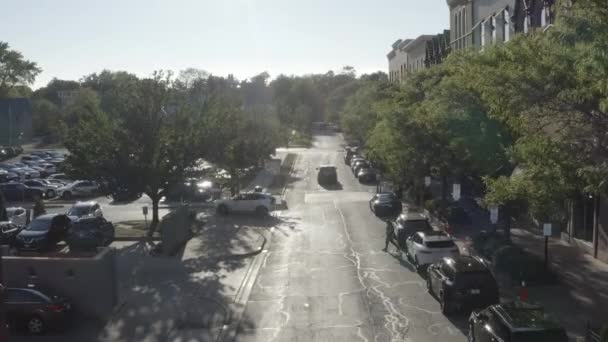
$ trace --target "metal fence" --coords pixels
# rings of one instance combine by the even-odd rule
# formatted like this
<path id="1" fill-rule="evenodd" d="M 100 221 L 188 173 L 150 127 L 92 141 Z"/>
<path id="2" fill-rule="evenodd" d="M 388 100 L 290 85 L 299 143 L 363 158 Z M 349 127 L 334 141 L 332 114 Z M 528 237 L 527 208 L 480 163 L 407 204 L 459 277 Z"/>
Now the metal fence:
<path id="1" fill-rule="evenodd" d="M 595 328 L 589 323 L 591 322 L 587 322 L 585 332 L 585 342 L 603 342 L 607 340 L 604 336 L 604 341 L 602 341 L 602 337 L 600 332 L 601 328 Z"/>

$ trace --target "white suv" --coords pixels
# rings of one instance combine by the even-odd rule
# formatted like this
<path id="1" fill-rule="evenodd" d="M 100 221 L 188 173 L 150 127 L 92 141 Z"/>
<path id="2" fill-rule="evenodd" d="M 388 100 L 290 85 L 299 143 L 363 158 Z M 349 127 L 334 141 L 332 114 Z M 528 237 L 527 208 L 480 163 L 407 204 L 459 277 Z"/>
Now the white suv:
<path id="1" fill-rule="evenodd" d="M 276 200 L 272 195 L 263 193 L 251 192 L 253 193 L 242 193 L 232 197 L 232 198 L 223 199 L 216 201 L 216 212 L 221 215 L 226 215 L 232 212 L 248 212 L 255 213 L 261 216 L 265 216 L 272 210 Z"/>
<path id="2" fill-rule="evenodd" d="M 75 196 L 90 196 L 96 194 L 99 190 L 99 186 L 96 182 L 90 181 L 83 181 L 76 181 L 72 183 L 57 189 L 57 196 L 65 199 L 69 199 Z"/>
<path id="3" fill-rule="evenodd" d="M 427 266 L 440 260 L 444 257 L 450 257 L 460 255 L 459 250 L 452 237 L 442 231 L 433 231 L 431 232 L 418 232 L 414 234 L 406 240 L 406 254 L 410 261 L 420 270 Z"/>

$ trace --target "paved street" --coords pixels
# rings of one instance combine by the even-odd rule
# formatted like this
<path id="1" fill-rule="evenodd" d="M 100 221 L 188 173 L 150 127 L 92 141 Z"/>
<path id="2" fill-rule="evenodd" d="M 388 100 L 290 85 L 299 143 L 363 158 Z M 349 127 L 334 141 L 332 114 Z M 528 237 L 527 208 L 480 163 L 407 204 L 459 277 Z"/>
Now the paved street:
<path id="1" fill-rule="evenodd" d="M 271 242 L 250 297 L 237 337 L 237 341 L 357 341 L 465 341 L 466 317 L 447 318 L 441 314 L 438 302 L 427 293 L 424 281 L 392 246 L 391 253 L 381 252 L 384 245 L 384 224 L 370 212 L 368 202 L 376 187 L 360 185 L 342 159 L 340 140 L 337 136 L 316 136 L 313 149 L 293 149 L 298 155 L 286 197 L 289 209 L 279 214 L 280 222 L 274 229 Z M 334 164 L 338 166 L 339 186 L 334 189 L 326 189 L 319 186 L 316 180 L 316 167 L 322 164 Z"/>

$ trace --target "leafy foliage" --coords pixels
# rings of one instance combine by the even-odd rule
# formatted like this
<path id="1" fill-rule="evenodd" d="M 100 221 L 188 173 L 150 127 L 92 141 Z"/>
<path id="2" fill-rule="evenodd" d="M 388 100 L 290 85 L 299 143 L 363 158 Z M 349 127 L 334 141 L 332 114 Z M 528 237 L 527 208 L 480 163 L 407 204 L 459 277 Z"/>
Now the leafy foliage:
<path id="1" fill-rule="evenodd" d="M 36 76 L 43 70 L 38 67 L 36 63 L 25 59 L 21 52 L 10 49 L 8 43 L 0 41 L 0 98 L 9 96 L 12 89 L 18 86 L 26 86 L 33 83 Z"/>

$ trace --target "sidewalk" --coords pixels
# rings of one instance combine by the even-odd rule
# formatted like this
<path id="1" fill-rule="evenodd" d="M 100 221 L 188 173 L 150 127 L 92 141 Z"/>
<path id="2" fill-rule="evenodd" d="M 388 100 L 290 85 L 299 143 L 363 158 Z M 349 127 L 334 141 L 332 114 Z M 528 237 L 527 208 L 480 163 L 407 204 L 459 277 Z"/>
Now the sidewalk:
<path id="1" fill-rule="evenodd" d="M 588 320 L 596 324 L 607 323 L 606 313 L 608 312 L 608 265 L 577 249 L 566 242 L 557 238 L 551 238 L 549 246 L 550 266 L 560 279 L 557 285 L 529 287 L 529 295 L 530 301 L 538 303 L 545 307 L 547 311 L 557 319 L 572 337 L 583 336 L 585 324 Z M 460 203 L 472 219 L 472 224 L 468 227 L 464 227 L 453 233 L 460 241 L 461 247 L 468 248 L 471 242 L 471 237 L 483 230 L 490 230 L 492 227 L 489 220 L 489 213 L 475 205 L 473 200 L 462 199 Z M 544 238 L 540 231 L 531 229 L 511 228 L 511 236 L 513 243 L 528 252 L 537 256 L 542 260 L 544 256 Z M 507 299 L 512 299 L 516 297 L 517 288 L 506 288 L 501 290 Z"/>

